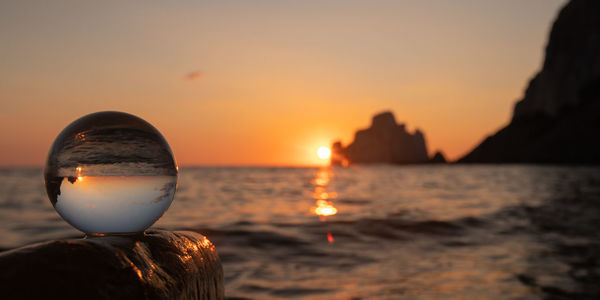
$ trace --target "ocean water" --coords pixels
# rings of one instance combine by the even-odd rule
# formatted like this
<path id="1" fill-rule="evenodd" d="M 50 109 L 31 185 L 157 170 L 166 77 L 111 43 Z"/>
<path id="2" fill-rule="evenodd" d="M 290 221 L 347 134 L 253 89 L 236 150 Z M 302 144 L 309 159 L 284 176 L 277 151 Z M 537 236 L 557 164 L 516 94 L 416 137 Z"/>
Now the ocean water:
<path id="1" fill-rule="evenodd" d="M 223 262 L 227 298 L 234 299 L 595 299 L 600 297 L 600 167 L 584 167 L 509 165 L 505 166 L 468 165 L 363 166 L 340 168 L 181 168 L 179 185 L 172 205 L 154 227 L 178 230 L 195 230 L 205 235 L 215 244 Z M 53 238 L 69 238 L 83 236 L 59 217 L 44 193 L 41 169 L 1 169 L 0 174 L 0 248 L 6 249 Z"/>

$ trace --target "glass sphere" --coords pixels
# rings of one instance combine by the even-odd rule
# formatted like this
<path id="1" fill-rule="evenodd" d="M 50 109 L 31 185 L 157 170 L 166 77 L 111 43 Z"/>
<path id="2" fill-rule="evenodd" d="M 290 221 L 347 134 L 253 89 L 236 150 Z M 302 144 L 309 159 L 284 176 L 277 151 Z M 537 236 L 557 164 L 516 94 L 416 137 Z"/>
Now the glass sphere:
<path id="1" fill-rule="evenodd" d="M 178 177 L 178 169 L 172 152 L 167 142 L 157 129 L 147 122 L 136 116 L 122 112 L 106 111 L 87 115 L 68 125 L 56 138 L 49 151 L 44 173 L 46 191 L 53 206 L 63 219 L 76 228 L 88 234 L 95 235 L 137 233 L 142 232 L 158 220 L 171 204 L 175 193 Z"/>

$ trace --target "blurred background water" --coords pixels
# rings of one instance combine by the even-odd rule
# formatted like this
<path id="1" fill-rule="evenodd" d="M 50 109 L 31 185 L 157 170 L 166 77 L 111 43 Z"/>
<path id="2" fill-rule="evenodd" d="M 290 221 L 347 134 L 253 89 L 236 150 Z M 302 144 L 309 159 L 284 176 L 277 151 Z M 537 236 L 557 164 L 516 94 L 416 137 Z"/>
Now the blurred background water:
<path id="1" fill-rule="evenodd" d="M 309 299 L 563 299 L 600 297 L 600 234 L 600 167 L 510 165 L 502 166 L 470 165 L 423 165 L 419 166 L 366 166 L 343 168 L 269 168 L 249 167 L 181 168 L 178 190 L 170 208 L 154 227 L 176 230 L 194 230 L 208 236 L 216 245 L 224 266 L 227 298 L 234 299 L 304 298 Z M 7 249 L 46 239 L 81 237 L 81 233 L 72 228 L 57 215 L 44 192 L 41 169 L 0 169 L 0 248 Z"/>

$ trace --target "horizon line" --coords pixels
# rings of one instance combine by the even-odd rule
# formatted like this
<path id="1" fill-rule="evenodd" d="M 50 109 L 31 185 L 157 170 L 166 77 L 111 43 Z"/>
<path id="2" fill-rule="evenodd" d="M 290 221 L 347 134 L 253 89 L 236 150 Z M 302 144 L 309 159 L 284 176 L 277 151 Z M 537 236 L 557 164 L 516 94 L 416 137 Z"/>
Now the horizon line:
<path id="1" fill-rule="evenodd" d="M 313 165 L 305 164 L 307 165 L 297 164 L 185 164 L 183 165 L 178 165 L 178 168 L 213 168 L 220 167 L 224 168 L 229 167 L 233 168 L 240 167 L 240 168 L 247 167 L 253 167 L 276 168 L 314 168 L 327 167 L 331 164 L 317 165 Z M 6 169 L 29 168 L 44 168 L 44 165 L 0 165 L 0 169 Z"/>

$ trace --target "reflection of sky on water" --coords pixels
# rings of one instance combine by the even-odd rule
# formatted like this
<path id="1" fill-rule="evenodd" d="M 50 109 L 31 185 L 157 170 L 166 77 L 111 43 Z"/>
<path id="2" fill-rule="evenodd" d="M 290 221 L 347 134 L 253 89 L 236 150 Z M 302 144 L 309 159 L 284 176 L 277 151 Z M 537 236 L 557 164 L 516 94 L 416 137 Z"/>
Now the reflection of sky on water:
<path id="1" fill-rule="evenodd" d="M 142 231 L 155 222 L 171 204 L 176 187 L 177 177 L 173 176 L 80 176 L 72 183 L 65 178 L 61 185 L 61 193 L 58 197 L 55 207 L 62 217 L 77 228 L 87 233 L 134 232 Z"/>

